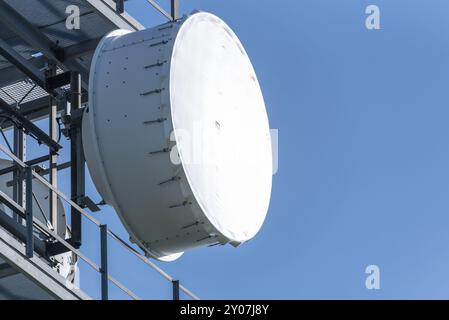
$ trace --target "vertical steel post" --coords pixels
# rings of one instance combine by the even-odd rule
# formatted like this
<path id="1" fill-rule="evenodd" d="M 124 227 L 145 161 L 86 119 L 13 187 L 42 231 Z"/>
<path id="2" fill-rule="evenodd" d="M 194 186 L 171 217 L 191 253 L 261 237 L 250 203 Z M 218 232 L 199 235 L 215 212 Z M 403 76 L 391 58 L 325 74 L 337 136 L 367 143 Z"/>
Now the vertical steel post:
<path id="1" fill-rule="evenodd" d="M 173 291 L 173 300 L 179 300 L 180 298 L 180 297 L 179 280 L 174 280 L 172 281 Z"/>
<path id="2" fill-rule="evenodd" d="M 29 166 L 25 168 L 26 204 L 26 228 L 27 232 L 26 243 L 26 255 L 28 258 L 32 258 L 34 253 L 34 247 L 33 224 L 33 206 L 32 183 L 32 168 Z"/>
<path id="3" fill-rule="evenodd" d="M 71 198 L 75 203 L 80 204 L 81 199 L 84 195 L 84 156 L 82 148 L 81 133 L 80 123 L 79 119 L 75 119 L 77 112 L 81 106 L 81 77 L 79 72 L 71 72 L 71 118 L 72 120 L 70 126 L 71 152 Z M 71 216 L 72 238 L 76 247 L 81 246 L 82 240 L 82 236 L 81 231 L 82 227 L 81 214 L 73 207 L 71 207 Z"/>
<path id="4" fill-rule="evenodd" d="M 58 139 L 57 134 L 57 102 L 55 98 L 50 97 L 49 114 L 49 134 L 51 138 L 55 141 Z M 55 233 L 58 234 L 58 225 L 57 202 L 58 198 L 57 194 L 53 191 L 49 189 L 49 195 L 50 221 Z M 57 159 L 58 157 L 56 153 L 50 151 L 49 158 L 49 181 L 52 186 L 57 190 Z M 56 66 L 52 65 L 50 69 L 50 76 L 56 76 Z"/>
<path id="5" fill-rule="evenodd" d="M 100 236 L 101 258 L 101 296 L 102 300 L 108 300 L 108 254 L 107 249 L 108 251 L 107 244 L 107 225 L 102 224 L 101 226 L 100 224 Z"/>
<path id="6" fill-rule="evenodd" d="M 17 167 L 13 172 L 13 200 L 21 206 L 23 207 L 25 206 L 24 187 L 23 173 L 21 167 Z M 26 137 L 21 129 L 14 127 L 13 135 L 13 147 L 14 155 L 21 160 L 25 162 L 26 156 Z M 19 222 L 22 223 L 22 218 L 15 214 L 13 214 L 14 218 Z"/>
<path id="7" fill-rule="evenodd" d="M 120 14 L 124 13 L 124 0 L 115 0 L 116 4 L 116 11 Z"/>
<path id="8" fill-rule="evenodd" d="M 171 0 L 171 12 L 172 20 L 177 20 L 179 16 L 179 0 Z"/>

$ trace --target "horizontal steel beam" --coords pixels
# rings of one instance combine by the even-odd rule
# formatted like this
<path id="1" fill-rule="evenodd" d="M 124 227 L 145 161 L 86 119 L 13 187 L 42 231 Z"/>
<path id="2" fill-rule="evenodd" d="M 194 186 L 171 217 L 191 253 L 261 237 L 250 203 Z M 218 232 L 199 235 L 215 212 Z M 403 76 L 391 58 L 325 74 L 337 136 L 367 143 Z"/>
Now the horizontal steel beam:
<path id="1" fill-rule="evenodd" d="M 0 87 L 4 87 L 8 85 L 13 84 L 18 82 L 29 78 L 25 73 L 20 70 L 14 65 L 10 65 L 10 66 L 0 69 Z M 44 56 L 37 57 L 26 60 L 38 70 L 44 68 L 47 60 Z"/>
<path id="2" fill-rule="evenodd" d="M 49 96 L 45 96 L 40 98 L 27 102 L 20 104 L 20 110 L 23 116 L 32 121 L 41 119 L 42 118 L 48 116 Z M 6 120 L 2 125 L 2 129 L 9 129 L 15 125 L 9 120 Z M 64 108 L 58 104 L 58 113 Z M 0 114 L 1 117 L 1 111 Z"/>
<path id="3" fill-rule="evenodd" d="M 0 0 L 0 23 L 5 27 L 11 30 L 19 36 L 35 49 L 41 52 L 50 59 L 56 62 L 59 60 L 58 55 L 62 53 L 60 48 L 41 32 L 32 24 L 9 5 L 4 0 Z"/>
<path id="4" fill-rule="evenodd" d="M 104 18 L 114 28 L 126 29 L 132 31 L 143 30 L 144 26 L 125 12 L 119 15 L 116 10 L 116 3 L 112 0 L 85 0 L 96 12 L 98 14 Z"/>
<path id="5" fill-rule="evenodd" d="M 0 23 L 9 28 L 38 52 L 40 52 L 44 55 L 27 60 L 4 41 L 1 43 L 3 48 L 0 53 L 16 67 L 8 67 L 0 71 L 0 87 L 29 78 L 42 88 L 46 89 L 45 75 L 40 69 L 44 68 L 50 59 L 64 70 L 68 70 L 79 71 L 82 76 L 82 83 L 83 89 L 88 90 L 88 80 L 89 76 L 87 68 L 78 62 L 77 58 L 90 53 L 94 51 L 101 38 L 90 39 L 74 45 L 64 48 L 59 47 L 35 26 L 26 19 L 4 0 L 0 0 Z M 145 28 L 134 19 L 126 13 L 118 14 L 115 11 L 115 4 L 113 0 L 85 0 L 93 9 L 111 25 L 113 29 L 117 28 L 121 28 L 133 30 L 141 30 Z M 21 108 L 24 114 L 30 114 L 31 118 L 41 117 L 46 115 L 48 99 L 44 98 L 40 98 L 35 101 L 29 102 Z M 51 95 L 55 96 L 62 93 L 56 89 L 55 92 L 48 90 Z M 83 102 L 87 101 L 87 96 L 83 98 Z M 40 106 L 43 102 L 43 108 Z"/>
<path id="6" fill-rule="evenodd" d="M 24 243 L 26 243 L 27 237 L 27 230 L 25 226 L 18 222 L 1 210 L 0 211 L 0 225 L 6 230 L 15 236 Z M 34 236 L 34 250 L 40 255 L 46 258 L 47 254 L 47 244 L 42 240 Z"/>
<path id="7" fill-rule="evenodd" d="M 98 37 L 100 38 L 95 38 L 87 40 L 81 42 L 64 48 L 63 51 L 63 61 L 67 61 L 67 60 L 76 58 L 91 53 L 93 53 L 98 45 L 99 42 L 101 41 L 102 37 Z"/>
<path id="8" fill-rule="evenodd" d="M 71 71 L 67 71 L 62 73 L 52 76 L 46 78 L 46 85 L 48 90 L 51 90 L 62 87 L 66 85 L 70 84 L 71 76 Z"/>
<path id="9" fill-rule="evenodd" d="M 29 133 L 33 134 L 38 141 L 45 144 L 49 147 L 51 151 L 56 153 L 59 149 L 63 148 L 59 144 L 48 136 L 45 132 L 24 116 L 17 110 L 9 105 L 0 98 L 0 106 L 1 114 L 9 117 L 19 123 L 21 127 L 25 130 L 25 133 Z"/>
<path id="10" fill-rule="evenodd" d="M 16 11 L 3 0 L 0 0 L 0 24 L 9 29 L 15 33 L 37 51 L 42 53 L 45 57 L 57 65 L 64 71 L 71 69 L 78 71 L 84 75 L 87 73 L 84 67 L 77 63 L 74 57 L 69 59 L 65 57 L 66 51 L 57 45 L 36 27 Z M 18 53 L 11 55 L 15 51 L 10 49 L 9 51 L 0 52 L 3 56 L 3 53 L 7 54 L 6 58 L 40 86 L 45 89 L 45 77 L 37 75 L 37 73 L 25 58 L 21 57 Z M 71 50 L 74 56 L 82 53 L 74 52 L 74 48 L 67 48 L 69 55 Z M 83 45 L 91 49 L 95 41 Z M 88 89 L 87 81 L 83 81 L 83 89 Z M 3 41 L 3 46 L 7 46 L 7 43 Z M 50 94 L 55 95 L 52 91 L 48 91 Z"/>
<path id="11" fill-rule="evenodd" d="M 34 100 L 20 104 L 20 110 L 23 116 L 32 121 L 38 120 L 48 116 L 49 96 L 45 96 Z M 9 129 L 14 125 L 10 121 L 6 121 L 2 125 L 3 129 Z M 88 99 L 88 95 L 83 91 L 82 99 L 82 103 L 86 103 Z M 57 104 L 57 111 L 60 112 L 64 110 L 64 104 Z M 0 114 L 1 116 L 1 111 Z"/>
<path id="12" fill-rule="evenodd" d="M 43 88 L 45 88 L 45 78 L 44 73 L 39 70 L 36 66 L 22 56 L 5 42 L 4 40 L 0 39 L 0 54 L 18 68 L 22 73 L 28 77 L 38 85 Z"/>
<path id="13" fill-rule="evenodd" d="M 15 269 L 7 263 L 1 263 L 0 266 L 0 280 L 17 274 L 20 273 L 20 272 Z"/>
<path id="14" fill-rule="evenodd" d="M 29 166 L 33 166 L 42 162 L 48 161 L 50 157 L 49 155 L 46 155 L 41 157 L 26 161 L 25 164 Z M 0 176 L 6 174 L 10 172 L 13 172 L 16 168 L 17 170 L 17 165 L 12 165 L 12 166 L 2 169 L 0 169 Z"/>
<path id="15" fill-rule="evenodd" d="M 69 161 L 57 165 L 56 167 L 58 171 L 66 169 L 71 167 L 71 162 Z M 36 168 L 35 171 L 42 176 L 48 175 L 49 174 L 51 170 L 50 168 L 44 169 L 40 168 Z"/>
<path id="16" fill-rule="evenodd" d="M 77 58 L 94 52 L 101 38 L 94 38 L 63 48 L 63 58 L 62 62 L 66 63 L 71 61 Z M 30 77 L 20 70 L 14 65 L 4 68 L 0 69 L 0 88 L 26 79 Z M 27 60 L 29 64 L 33 65 L 37 70 L 39 70 L 45 67 L 49 59 L 42 55 Z M 86 82 L 87 82 L 88 78 L 86 71 L 83 75 Z M 9 46 L 12 47 L 12 45 L 8 42 Z"/>
<path id="17" fill-rule="evenodd" d="M 69 300 L 90 300 L 91 298 L 79 289 L 68 284 L 65 279 L 38 257 L 36 256 L 30 259 L 26 258 L 25 253 L 25 249 L 19 241 L 5 231 L 0 228 L 0 257 L 8 263 L 16 268 L 28 278 L 56 299 Z"/>
<path id="18" fill-rule="evenodd" d="M 36 173 L 42 176 L 48 175 L 50 173 L 51 169 L 49 168 L 45 169 L 40 166 L 37 165 L 33 168 Z M 56 168 L 59 171 L 66 169 L 71 167 L 71 162 L 69 161 L 57 165 Z M 8 187 L 12 187 L 14 185 L 14 181 L 12 180 L 6 182 L 6 186 Z M 5 170 L 10 168 L 6 168 L 2 170 Z M 25 163 L 28 164 L 28 161 Z M 92 210 L 91 210 L 91 211 L 95 212 Z"/>

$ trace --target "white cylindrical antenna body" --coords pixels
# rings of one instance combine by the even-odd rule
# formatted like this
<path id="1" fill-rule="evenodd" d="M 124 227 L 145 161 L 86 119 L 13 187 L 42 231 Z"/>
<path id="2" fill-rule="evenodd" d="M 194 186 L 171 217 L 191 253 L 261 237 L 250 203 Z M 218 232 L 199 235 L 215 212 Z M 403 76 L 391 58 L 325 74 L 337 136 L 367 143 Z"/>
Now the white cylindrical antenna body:
<path id="1" fill-rule="evenodd" d="M 255 72 L 244 48 L 230 27 L 215 15 L 199 12 L 179 20 L 138 32 L 119 30 L 112 32 L 101 41 L 94 56 L 90 73 L 89 104 L 83 118 L 83 141 L 88 167 L 96 187 L 105 201 L 114 207 L 131 237 L 150 257 L 169 261 L 175 259 L 190 248 L 230 243 L 236 246 L 254 237 L 263 224 L 268 208 L 271 191 L 272 171 L 272 155 L 269 125 L 263 97 Z"/>

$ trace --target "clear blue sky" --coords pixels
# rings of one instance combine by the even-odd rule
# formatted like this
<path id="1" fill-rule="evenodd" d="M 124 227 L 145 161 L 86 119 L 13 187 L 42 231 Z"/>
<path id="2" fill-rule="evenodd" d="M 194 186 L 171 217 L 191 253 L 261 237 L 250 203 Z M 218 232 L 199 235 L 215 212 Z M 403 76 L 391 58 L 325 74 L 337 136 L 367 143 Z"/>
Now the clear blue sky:
<path id="1" fill-rule="evenodd" d="M 291 299 L 314 298 L 356 298 L 367 299 L 390 298 L 449 298 L 449 2 L 445 0 L 280 0 L 233 0 L 219 1 L 181 0 L 181 12 L 187 13 L 194 9 L 209 11 L 223 18 L 237 33 L 251 57 L 264 93 L 271 126 L 280 130 L 279 171 L 274 177 L 271 204 L 266 223 L 253 241 L 237 249 L 229 246 L 208 248 L 190 251 L 179 260 L 162 266 L 202 298 L 282 298 Z M 111 273 L 145 298 L 170 298 L 170 285 L 119 248 L 111 247 Z M 147 27 L 163 22 L 144 0 L 129 0 L 126 4 L 127 10 Z M 368 31 L 365 27 L 365 7 L 374 3 L 381 8 L 381 31 Z M 381 271 L 381 290 L 371 292 L 365 288 L 365 266 L 377 264 Z M 126 236 L 111 208 L 95 216 Z M 84 273 L 81 286 L 95 297 L 99 278 L 91 273 Z M 86 227 L 86 241 L 97 240 L 96 229 Z M 82 249 L 91 256 L 97 257 L 93 245 L 87 243 Z M 87 193 L 96 200 L 100 200 L 90 183 Z M 68 190 L 67 179 L 60 183 Z"/>

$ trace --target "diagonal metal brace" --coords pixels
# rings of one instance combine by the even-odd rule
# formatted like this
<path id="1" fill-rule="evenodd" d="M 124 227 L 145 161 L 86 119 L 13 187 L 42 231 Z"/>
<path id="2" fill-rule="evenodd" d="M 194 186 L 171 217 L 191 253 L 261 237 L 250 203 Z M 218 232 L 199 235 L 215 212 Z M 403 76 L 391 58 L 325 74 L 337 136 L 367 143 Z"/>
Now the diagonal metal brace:
<path id="1" fill-rule="evenodd" d="M 0 108 L 1 114 L 6 115 L 10 117 L 16 121 L 23 128 L 26 133 L 32 133 L 37 139 L 40 143 L 44 143 L 46 145 L 50 148 L 51 152 L 56 153 L 63 147 L 48 136 L 45 132 L 24 116 L 17 110 L 11 106 L 1 99 L 0 100 Z"/>

